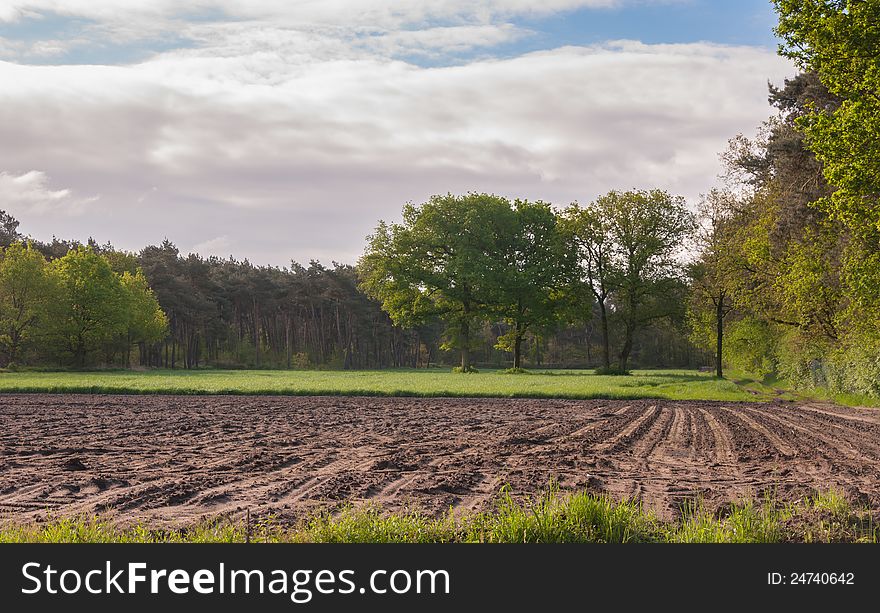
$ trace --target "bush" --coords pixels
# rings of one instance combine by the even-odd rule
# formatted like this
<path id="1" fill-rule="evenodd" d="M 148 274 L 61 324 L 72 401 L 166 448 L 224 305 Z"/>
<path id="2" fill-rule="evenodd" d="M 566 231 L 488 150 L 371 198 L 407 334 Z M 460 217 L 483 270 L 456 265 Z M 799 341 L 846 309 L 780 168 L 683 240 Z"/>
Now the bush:
<path id="1" fill-rule="evenodd" d="M 614 367 L 601 367 L 594 370 L 595 375 L 612 376 L 630 376 L 632 371 L 626 370 L 622 370 L 618 368 Z"/>
<path id="2" fill-rule="evenodd" d="M 727 333 L 726 350 L 726 361 L 736 369 L 764 378 L 777 372 L 777 334 L 767 322 L 755 319 L 747 318 L 734 322 Z"/>
<path id="3" fill-rule="evenodd" d="M 827 344 L 804 335 L 796 330 L 792 330 L 780 337 L 776 347 L 776 354 L 777 372 L 780 378 L 784 380 L 797 389 L 812 389 L 824 387 L 828 384 L 823 356 L 827 355 Z"/>
<path id="4" fill-rule="evenodd" d="M 873 397 L 880 397 L 880 339 L 862 337 L 845 339 L 842 347 L 831 355 L 824 365 L 824 373 L 827 378 L 829 387 L 832 391 L 847 393 L 861 394 Z"/>
<path id="5" fill-rule="evenodd" d="M 291 364 L 294 369 L 308 369 L 311 364 L 308 354 L 303 352 L 299 352 L 291 355 Z"/>

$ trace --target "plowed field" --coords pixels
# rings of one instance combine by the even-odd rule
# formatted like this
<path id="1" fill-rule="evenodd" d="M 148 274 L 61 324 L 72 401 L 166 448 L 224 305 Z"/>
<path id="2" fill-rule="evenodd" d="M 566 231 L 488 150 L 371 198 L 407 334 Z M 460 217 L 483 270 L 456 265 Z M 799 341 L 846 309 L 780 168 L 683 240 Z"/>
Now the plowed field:
<path id="1" fill-rule="evenodd" d="M 317 510 L 349 502 L 375 501 L 390 511 L 415 506 L 429 513 L 490 508 L 502 485 L 509 484 L 514 495 L 538 493 L 554 478 L 563 487 L 610 493 L 616 497 L 637 497 L 663 517 L 675 517 L 684 501 L 700 496 L 710 507 L 770 490 L 781 499 L 793 499 L 817 489 L 837 488 L 856 502 L 880 509 L 880 411 L 823 405 L 649 401 L 602 401 L 321 397 L 0 395 L 0 523 L 22 523 L 50 516 L 109 513 L 123 523 L 186 524 L 219 514 L 272 513 L 290 521 Z"/>

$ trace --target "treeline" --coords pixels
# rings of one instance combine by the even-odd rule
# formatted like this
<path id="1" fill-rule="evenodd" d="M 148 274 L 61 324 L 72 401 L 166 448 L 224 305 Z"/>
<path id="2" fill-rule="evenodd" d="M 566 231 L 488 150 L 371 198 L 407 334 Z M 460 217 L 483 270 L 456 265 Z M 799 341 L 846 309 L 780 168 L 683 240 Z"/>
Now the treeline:
<path id="1" fill-rule="evenodd" d="M 834 391 L 880 396 L 880 52 L 880 4 L 868 2 L 795 2 L 776 0 L 781 22 L 776 32 L 785 40 L 781 52 L 799 63 L 804 72 L 778 89 L 771 87 L 769 100 L 778 113 L 764 125 L 758 139 L 735 138 L 725 156 L 730 173 L 728 189 L 711 193 L 703 202 L 704 223 L 699 256 L 692 269 L 691 317 L 694 340 L 705 348 L 725 346 L 725 362 L 760 375 L 776 375 L 802 387 L 827 387 Z"/>
<path id="2" fill-rule="evenodd" d="M 257 267 L 246 261 L 183 255 L 168 241 L 132 254 L 90 241 L 88 246 L 56 239 L 47 244 L 20 236 L 17 223 L 8 213 L 0 213 L 0 365 L 133 366 L 179 368 L 217 367 L 298 368 L 316 367 L 357 368 L 418 365 L 418 332 L 396 328 L 376 304 L 359 291 L 353 267 L 338 265 L 329 270 L 314 262 L 307 268 L 294 264 L 291 268 Z M 95 307 L 89 318 L 91 328 L 75 348 L 56 329 L 64 320 L 56 307 L 58 290 L 61 286 L 86 288 Z M 141 317 L 145 307 L 110 297 L 109 284 L 141 289 L 152 302 L 152 325 L 119 330 L 118 319 Z M 86 260 L 101 271 L 66 284 L 57 282 L 71 261 Z M 74 313 L 85 312 L 77 306 Z"/>
<path id="3" fill-rule="evenodd" d="M 134 331 L 95 333 L 76 352 L 58 349 L 56 337 L 45 332 L 56 315 L 40 306 L 52 302 L 38 291 L 30 292 L 26 318 L 11 314 L 21 301 L 5 282 L 0 282 L 0 365 L 163 367 L 172 368 L 224 367 L 229 368 L 324 368 L 357 369 L 454 364 L 459 344 L 440 312 L 424 313 L 418 321 L 396 322 L 382 309 L 382 303 L 363 291 L 365 269 L 335 263 L 331 269 L 312 261 L 307 268 L 294 263 L 288 268 L 255 266 L 247 261 L 181 254 L 169 241 L 130 254 L 92 241 L 85 245 L 58 239 L 45 243 L 23 236 L 15 219 L 0 211 L 0 269 L 11 270 L 23 252 L 42 259 L 44 270 L 51 270 L 70 253 L 103 261 L 119 279 L 138 279 L 161 308 L 162 319 L 147 334 Z M 520 253 L 519 258 L 543 257 L 543 273 L 520 262 L 522 279 L 504 291 L 521 293 L 521 313 L 494 311 L 481 304 L 469 324 L 468 361 L 491 367 L 508 367 L 515 361 L 521 366 L 593 367 L 605 363 L 603 327 L 598 306 L 587 295 L 578 297 L 562 291 L 573 271 L 559 268 L 578 259 L 559 260 L 565 251 L 559 242 L 532 254 Z M 632 356 L 642 366 L 689 366 L 706 363 L 707 353 L 695 349 L 687 337 L 683 300 L 646 328 L 632 330 Z M 557 217 L 546 205 L 520 206 L 530 232 L 556 229 Z M 536 274 L 545 274 L 555 285 L 545 302 L 523 292 Z M 625 342 L 624 322 L 612 313 L 607 334 L 611 347 Z M 116 314 L 125 309 L 116 302 Z M 683 280 L 676 287 L 683 292 Z"/>
<path id="4" fill-rule="evenodd" d="M 166 318 L 141 271 L 114 272 L 109 258 L 82 247 L 71 249 L 63 257 L 50 261 L 30 244 L 12 242 L 0 251 L 0 354 L 4 367 L 14 368 L 22 361 L 38 361 L 84 367 L 91 356 L 98 355 L 103 362 L 130 362 L 132 346 L 140 347 L 142 357 L 149 346 L 165 336 Z"/>
<path id="5" fill-rule="evenodd" d="M 756 139 L 734 138 L 725 154 L 726 186 L 705 196 L 695 217 L 680 198 L 658 191 L 611 192 L 586 205 L 573 204 L 561 210 L 541 202 L 513 201 L 485 194 L 435 196 L 423 204 L 405 206 L 401 224 L 378 224 L 358 265 L 263 267 L 244 261 L 183 255 L 169 241 L 131 254 L 107 245 L 28 241 L 13 217 L 0 211 L 0 366 L 26 365 L 313 368 L 377 368 L 457 363 L 462 371 L 478 366 L 596 366 L 610 373 L 638 367 L 715 365 L 718 376 L 725 365 L 762 376 L 778 376 L 798 385 L 880 396 L 880 52 L 880 4 L 869 2 L 776 0 L 784 54 L 801 64 L 802 74 L 769 92 L 774 112 Z"/>

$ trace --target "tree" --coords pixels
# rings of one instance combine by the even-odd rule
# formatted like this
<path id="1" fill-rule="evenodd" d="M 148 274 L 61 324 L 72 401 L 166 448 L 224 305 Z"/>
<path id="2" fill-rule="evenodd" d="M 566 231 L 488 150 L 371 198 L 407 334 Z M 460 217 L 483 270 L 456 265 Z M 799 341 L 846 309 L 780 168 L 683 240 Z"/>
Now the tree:
<path id="1" fill-rule="evenodd" d="M 585 285 L 595 298 L 599 311 L 602 342 L 603 368 L 608 373 L 611 369 L 611 357 L 608 312 L 608 299 L 620 280 L 614 256 L 615 245 L 612 241 L 608 218 L 597 203 L 592 204 L 584 209 L 574 202 L 565 212 L 563 218 L 564 230 L 577 258 L 576 274 L 581 284 Z"/>
<path id="2" fill-rule="evenodd" d="M 856 236 L 866 235 L 877 246 L 877 235 L 880 231 L 880 85 L 880 3 L 866 0 L 773 0 L 780 18 L 776 33 L 784 40 L 779 49 L 783 55 L 793 59 L 805 70 L 815 71 L 828 90 L 843 101 L 834 108 L 815 107 L 798 122 L 806 134 L 808 144 L 824 167 L 824 174 L 837 191 L 820 203 L 837 219 L 842 220 Z"/>
<path id="3" fill-rule="evenodd" d="M 462 372 L 472 370 L 471 358 L 472 328 L 476 322 L 490 317 L 499 307 L 505 274 L 505 248 L 517 225 L 516 216 L 508 200 L 492 195 L 471 193 L 464 196 L 435 196 L 422 205 L 409 204 L 404 207 L 402 224 L 379 224 L 374 234 L 368 238 L 368 246 L 358 265 L 364 291 L 380 302 L 395 324 L 411 326 L 439 316 L 446 322 L 451 346 L 460 349 Z"/>
<path id="4" fill-rule="evenodd" d="M 91 248 L 79 247 L 52 263 L 52 269 L 57 278 L 60 289 L 57 301 L 51 306 L 52 310 L 47 326 L 60 352 L 69 354 L 77 367 L 84 367 L 88 353 L 99 348 L 126 332 L 129 319 L 126 309 L 127 296 L 119 276 L 114 273 L 107 259 L 96 253 Z"/>
<path id="5" fill-rule="evenodd" d="M 510 238 L 505 256 L 507 274 L 502 285 L 502 306 L 500 314 L 510 327 L 510 331 L 498 338 L 498 347 L 513 352 L 513 369 L 521 369 L 521 349 L 523 340 L 528 331 L 545 329 L 558 321 L 560 304 L 566 299 L 565 287 L 571 277 L 572 263 L 556 215 L 548 203 L 517 200 L 514 204 L 516 223 L 514 234 Z"/>
<path id="6" fill-rule="evenodd" d="M 120 279 L 124 294 L 124 307 L 126 318 L 126 331 L 124 339 L 125 362 L 126 366 L 130 365 L 130 350 L 133 343 L 143 345 L 160 342 L 167 333 L 168 321 L 146 279 L 139 269 L 133 274 L 125 270 Z"/>
<path id="7" fill-rule="evenodd" d="M 725 221 L 728 240 L 727 288 L 742 321 L 735 322 L 737 330 L 764 331 L 778 340 L 765 345 L 783 351 L 775 362 L 790 380 L 797 379 L 823 361 L 846 332 L 845 314 L 854 303 L 846 285 L 846 260 L 859 244 L 845 225 L 831 217 L 827 208 L 819 205 L 830 198 L 835 190 L 825 178 L 823 165 L 810 149 L 801 122 L 818 108 L 830 114 L 841 105 L 841 99 L 828 91 L 815 72 L 806 72 L 787 80 L 782 88 L 770 87 L 770 101 L 779 113 L 764 124 L 761 137 L 751 142 L 739 136 L 724 157 L 734 175 L 742 179 L 736 212 Z M 749 342 L 728 345 L 729 362 L 740 357 L 730 353 L 748 349 Z M 860 269 L 866 269 L 860 264 L 871 261 L 869 257 L 859 257 Z M 761 326 L 745 324 L 745 320 L 764 322 Z M 863 321 L 869 309 L 855 317 Z M 785 350 L 796 345 L 798 350 Z"/>
<path id="8" fill-rule="evenodd" d="M 22 238 L 18 232 L 19 222 L 13 217 L 5 211 L 0 210 L 0 248 L 5 248 Z"/>
<path id="9" fill-rule="evenodd" d="M 49 266 L 43 255 L 29 244 L 25 245 L 19 242 L 14 242 L 4 249 L 0 249 L 0 350 L 5 364 L 13 364 L 18 361 L 22 347 L 28 343 L 37 329 L 41 319 L 45 319 L 46 306 L 53 301 L 55 287 L 49 271 Z"/>
<path id="10" fill-rule="evenodd" d="M 735 308 L 730 289 L 732 276 L 740 272 L 731 265 L 735 258 L 737 244 L 731 231 L 737 207 L 736 200 L 731 193 L 713 190 L 701 201 L 700 212 L 702 224 L 697 235 L 698 257 L 689 267 L 692 297 L 691 304 L 691 318 L 694 337 L 710 341 L 714 345 L 716 377 L 723 378 L 723 358 L 725 319 Z M 706 330 L 703 324 L 711 320 L 710 330 Z"/>
<path id="11" fill-rule="evenodd" d="M 596 212 L 607 229 L 613 249 L 612 262 L 618 276 L 614 305 L 623 329 L 623 341 L 618 357 L 618 367 L 621 372 L 626 372 L 635 334 L 654 320 L 669 316 L 679 305 L 676 300 L 669 300 L 673 295 L 671 290 L 680 283 L 682 267 L 680 249 L 695 227 L 694 215 L 687 210 L 683 198 L 671 196 L 662 190 L 613 192 L 599 198 L 595 204 Z"/>

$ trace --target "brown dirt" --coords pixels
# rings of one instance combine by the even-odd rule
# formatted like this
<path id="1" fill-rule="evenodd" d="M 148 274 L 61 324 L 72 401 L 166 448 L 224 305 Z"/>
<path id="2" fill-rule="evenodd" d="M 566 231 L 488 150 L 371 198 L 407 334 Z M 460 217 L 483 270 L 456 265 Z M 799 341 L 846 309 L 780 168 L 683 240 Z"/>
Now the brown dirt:
<path id="1" fill-rule="evenodd" d="M 209 516 L 274 513 L 286 521 L 345 502 L 376 501 L 389 511 L 415 506 L 435 515 L 450 509 L 488 509 L 504 483 L 517 495 L 538 493 L 554 478 L 561 486 L 638 498 L 665 518 L 676 516 L 682 502 L 698 496 L 717 508 L 738 498 L 770 491 L 782 499 L 794 499 L 818 489 L 836 488 L 856 502 L 880 509 L 880 411 L 820 405 L 654 401 L 592 401 L 481 399 L 435 399 L 38 395 L 0 395 L 0 523 L 20 523 L 57 516 L 108 512 L 121 523 L 189 524 Z"/>

